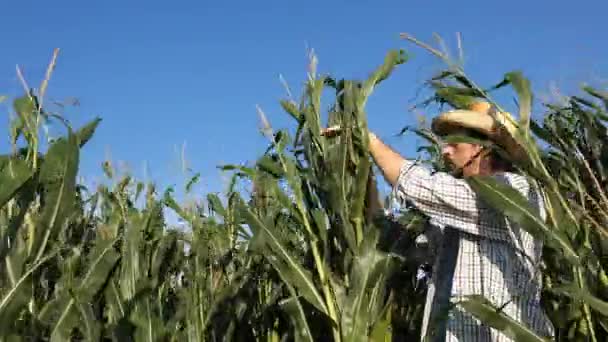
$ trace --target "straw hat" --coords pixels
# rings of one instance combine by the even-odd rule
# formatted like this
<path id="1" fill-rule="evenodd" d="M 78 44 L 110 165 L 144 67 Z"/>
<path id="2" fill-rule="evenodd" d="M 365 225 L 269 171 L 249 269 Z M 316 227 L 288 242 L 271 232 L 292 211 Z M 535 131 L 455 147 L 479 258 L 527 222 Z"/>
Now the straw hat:
<path id="1" fill-rule="evenodd" d="M 488 102 L 475 102 L 469 106 L 469 109 L 459 110 L 453 110 L 442 113 L 432 121 L 432 131 L 439 135 L 447 135 L 452 133 L 456 130 L 464 128 L 483 134 L 490 140 L 505 150 L 514 161 L 522 161 L 526 159 L 527 155 L 523 147 L 515 140 L 514 136 L 517 129 L 516 123 L 512 116 L 507 112 L 497 112 Z"/>

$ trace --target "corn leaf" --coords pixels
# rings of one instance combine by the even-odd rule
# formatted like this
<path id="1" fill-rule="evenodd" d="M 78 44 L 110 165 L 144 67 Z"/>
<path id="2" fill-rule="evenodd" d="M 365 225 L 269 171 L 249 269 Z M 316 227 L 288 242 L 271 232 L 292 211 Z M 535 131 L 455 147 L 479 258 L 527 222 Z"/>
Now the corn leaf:
<path id="1" fill-rule="evenodd" d="M 0 189 L 0 207 L 2 207 L 11 199 L 15 196 L 15 194 L 33 175 L 32 171 L 24 160 L 16 158 L 11 158 L 3 157 L 0 161 L 0 183 L 2 186 Z"/>
<path id="2" fill-rule="evenodd" d="M 295 295 L 295 290 L 288 284 L 292 297 L 280 303 L 281 307 L 288 313 L 294 325 L 295 329 L 295 342 L 304 341 L 313 341 L 313 336 L 309 327 L 305 313 L 303 308 L 299 300 Z"/>
<path id="3" fill-rule="evenodd" d="M 541 218 L 536 210 L 533 209 L 527 199 L 519 192 L 512 187 L 490 176 L 475 176 L 468 179 L 469 184 L 482 199 L 493 207 L 503 212 L 506 216 L 519 224 L 524 229 L 535 237 L 548 242 L 555 248 L 562 251 L 566 259 L 575 264 L 579 264 L 579 257 L 563 232 L 550 229 Z"/>
<path id="4" fill-rule="evenodd" d="M 2 298 L 0 301 L 0 317 L 3 322 L 14 319 L 14 317 L 6 316 L 13 310 L 6 310 L 11 304 L 13 300 L 17 297 L 26 296 L 21 292 L 25 290 L 25 286 L 28 282 L 32 273 L 36 272 L 40 267 L 54 257 L 59 251 L 54 249 L 54 251 L 46 255 L 41 258 L 34 264 L 30 267 L 24 273 L 14 284 L 10 289 L 2 294 Z"/>
<path id="5" fill-rule="evenodd" d="M 79 147 L 83 147 L 92 137 L 95 131 L 102 119 L 98 117 L 91 122 L 87 124 L 75 133 L 78 139 L 78 143 Z"/>
<path id="6" fill-rule="evenodd" d="M 519 119 L 520 129 L 524 132 L 528 132 L 530 123 L 531 110 L 532 100 L 532 96 L 530 84 L 529 80 L 524 77 L 521 72 L 517 71 L 506 73 L 505 77 L 512 85 L 518 95 L 519 103 Z"/>
<path id="7" fill-rule="evenodd" d="M 595 89 L 589 86 L 584 86 L 583 89 L 586 92 L 590 95 L 602 101 L 606 110 L 608 110 L 608 92 Z"/>
<path id="8" fill-rule="evenodd" d="M 383 313 L 378 317 L 382 317 L 374 324 L 370 336 L 370 340 L 374 342 L 388 342 L 392 341 L 391 324 L 391 313 L 390 306 L 388 303 L 383 311 Z"/>
<path id="9" fill-rule="evenodd" d="M 362 110 L 365 106 L 367 100 L 373 91 L 376 85 L 388 78 L 395 68 L 397 66 L 406 62 L 408 58 L 404 50 L 391 50 L 386 56 L 383 64 L 374 71 L 364 83 L 361 90 L 361 94 L 357 100 L 357 107 Z"/>
<path id="10" fill-rule="evenodd" d="M 351 341 L 367 339 L 368 333 L 372 328 L 375 321 L 381 319 L 381 311 L 383 308 L 384 283 L 386 275 L 390 274 L 391 261 L 387 255 L 378 251 L 375 247 L 377 239 L 377 231 L 371 229 L 365 237 L 354 258 L 352 268 L 350 272 L 350 283 L 348 295 L 343 305 L 342 326 L 347 340 Z"/>
<path id="11" fill-rule="evenodd" d="M 557 293 L 562 294 L 583 302 L 589 305 L 592 309 L 605 316 L 608 316 L 608 302 L 605 301 L 591 294 L 588 290 L 580 288 L 574 285 L 562 285 L 551 290 Z"/>
<path id="12" fill-rule="evenodd" d="M 280 103 L 284 110 L 294 118 L 297 122 L 301 122 L 302 120 L 302 116 L 298 109 L 297 105 L 292 101 L 286 100 L 281 100 Z"/>
<path id="13" fill-rule="evenodd" d="M 212 210 L 223 217 L 227 216 L 226 215 L 226 211 L 222 204 L 220 199 L 219 198 L 216 194 L 208 194 L 207 197 L 208 203 L 209 201 L 210 209 Z"/>
<path id="14" fill-rule="evenodd" d="M 96 341 L 100 340 L 101 334 L 101 330 L 102 324 L 96 319 L 92 303 L 84 303 L 80 301 L 76 301 L 76 305 L 80 319 L 81 325 L 80 323 L 79 329 L 83 334 L 86 340 L 91 341 Z"/>
<path id="15" fill-rule="evenodd" d="M 243 208 L 243 215 L 254 231 L 256 231 L 255 235 L 258 239 L 262 239 L 267 236 L 266 242 L 273 253 L 265 255 L 277 270 L 285 282 L 289 283 L 305 298 L 321 312 L 326 313 L 327 310 L 322 297 L 318 292 L 312 279 L 310 272 L 303 267 L 281 241 L 272 228 L 268 226 L 263 222 L 248 208 Z"/>
<path id="16" fill-rule="evenodd" d="M 36 225 L 35 236 L 31 238 L 29 251 L 31 255 L 35 255 L 35 260 L 37 260 L 43 255 L 49 240 L 54 240 L 65 226 L 66 221 L 70 219 L 70 215 L 74 207 L 76 187 L 76 177 L 78 169 L 79 155 L 78 141 L 76 135 L 70 133 L 67 139 L 61 138 L 52 144 L 41 166 L 39 179 L 41 184 L 45 189 L 46 195 L 41 215 Z"/>
<path id="17" fill-rule="evenodd" d="M 487 325 L 496 329 L 502 332 L 507 336 L 516 341 L 527 342 L 546 342 L 551 340 L 539 336 L 526 326 L 501 312 L 485 298 L 483 296 L 473 295 L 466 298 L 458 302 L 457 305 L 461 306 L 464 310 L 476 317 Z"/>
<path id="18" fill-rule="evenodd" d="M 48 302 L 41 311 L 39 316 L 42 321 L 52 322 L 51 340 L 56 341 L 64 341 L 70 339 L 71 333 L 73 328 L 79 325 L 82 319 L 87 319 L 88 317 L 80 317 L 78 304 L 84 305 L 92 300 L 93 296 L 99 292 L 104 290 L 102 286 L 105 284 L 109 275 L 119 258 L 119 254 L 114 249 L 114 241 L 107 241 L 99 243 L 91 253 L 90 261 L 87 271 L 79 281 L 76 288 L 64 288 L 62 292 L 53 300 Z M 86 314 L 85 305 L 79 309 Z M 92 333 L 94 333 L 94 328 L 90 327 Z M 67 280 L 63 284 L 70 284 Z"/>
<path id="19" fill-rule="evenodd" d="M 32 139 L 32 135 L 35 134 L 36 130 L 34 126 L 36 111 L 36 106 L 34 102 L 34 98 L 29 95 L 25 95 L 18 98 L 13 101 L 13 107 L 15 111 L 18 115 L 20 123 L 24 129 L 22 132 L 26 134 L 25 138 L 29 140 Z"/>

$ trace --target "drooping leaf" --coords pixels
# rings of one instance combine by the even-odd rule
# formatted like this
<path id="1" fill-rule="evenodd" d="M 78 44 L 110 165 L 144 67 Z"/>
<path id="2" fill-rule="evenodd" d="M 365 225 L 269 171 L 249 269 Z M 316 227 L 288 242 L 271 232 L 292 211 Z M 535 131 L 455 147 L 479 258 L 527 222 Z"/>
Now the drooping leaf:
<path id="1" fill-rule="evenodd" d="M 39 259 L 43 254 L 49 241 L 55 239 L 64 228 L 66 221 L 70 219 L 71 212 L 74 208 L 76 188 L 76 178 L 79 160 L 79 147 L 76 135 L 70 133 L 67 138 L 62 138 L 53 143 L 49 149 L 40 169 L 40 183 L 45 188 L 45 193 L 41 216 L 36 225 L 35 236 L 30 240 L 29 253 L 35 256 L 35 260 Z"/>
<path id="2" fill-rule="evenodd" d="M 118 260 L 120 256 L 114 249 L 114 241 L 101 241 L 91 253 L 90 260 L 87 271 L 79 280 L 76 288 L 66 288 L 52 300 L 46 303 L 40 312 L 39 317 L 42 321 L 52 323 L 51 340 L 56 341 L 63 341 L 69 339 L 72 329 L 79 325 L 81 318 L 78 305 L 85 305 L 84 303 L 91 302 L 93 296 L 103 290 L 102 285 L 106 284 L 108 276 Z M 86 315 L 87 311 L 84 306 L 80 308 Z"/>
<path id="3" fill-rule="evenodd" d="M 530 84 L 529 80 L 525 78 L 521 72 L 517 71 L 513 71 L 506 74 L 504 78 L 509 80 L 518 95 L 519 111 L 519 121 L 520 127 L 524 132 L 528 132 L 531 113 L 532 100 L 532 96 Z"/>
<path id="4" fill-rule="evenodd" d="M 313 337 L 307 321 L 307 318 L 301 304 L 295 294 L 295 290 L 288 283 L 292 297 L 288 299 L 283 301 L 280 305 L 289 315 L 294 325 L 295 331 L 295 342 L 306 341 L 313 342 Z"/>
<path id="5" fill-rule="evenodd" d="M 586 86 L 582 89 L 590 95 L 602 101 L 606 110 L 608 110 L 608 92 L 599 90 L 588 86 Z"/>
<path id="6" fill-rule="evenodd" d="M 12 320 L 14 317 L 5 316 L 11 311 L 7 310 L 8 305 L 9 306 L 16 296 L 20 296 L 24 286 L 30 278 L 31 274 L 35 272 L 44 264 L 54 257 L 60 250 L 54 250 L 54 251 L 42 257 L 34 264 L 27 269 L 23 274 L 14 284 L 10 289 L 4 293 L 0 302 L 0 318 L 3 321 L 8 320 Z"/>
<path id="7" fill-rule="evenodd" d="M 350 281 L 348 294 L 342 308 L 342 328 L 348 340 L 354 340 L 366 338 L 375 321 L 381 317 L 381 311 L 384 307 L 383 303 L 384 291 L 384 283 L 387 277 L 391 272 L 392 263 L 388 255 L 376 249 L 377 231 L 369 230 L 356 252 L 350 272 Z"/>
<path id="8" fill-rule="evenodd" d="M 289 114 L 298 122 L 302 121 L 302 116 L 298 109 L 296 104 L 292 101 L 286 100 L 281 100 L 280 103 L 284 110 Z"/>
<path id="9" fill-rule="evenodd" d="M 188 193 L 191 192 L 192 189 L 195 184 L 199 182 L 201 175 L 200 173 L 196 173 L 187 183 L 185 187 L 185 191 Z"/>
<path id="10" fill-rule="evenodd" d="M 446 103 L 452 107 L 458 109 L 467 108 L 481 96 L 476 90 L 467 88 L 460 88 L 454 87 L 442 86 L 435 92 L 438 99 L 441 103 Z"/>
<path id="11" fill-rule="evenodd" d="M 282 169 L 279 163 L 275 158 L 270 155 L 266 155 L 258 160 L 257 165 L 260 169 L 272 175 L 277 178 L 281 178 L 284 174 Z"/>
<path id="12" fill-rule="evenodd" d="M 208 202 L 209 200 L 210 209 L 223 217 L 227 216 L 226 215 L 226 211 L 219 198 L 216 194 L 208 194 L 207 197 Z"/>
<path id="13" fill-rule="evenodd" d="M 365 106 L 367 99 L 371 94 L 375 86 L 386 79 L 393 71 L 395 67 L 406 62 L 408 58 L 404 50 L 391 50 L 386 56 L 383 64 L 375 70 L 365 82 L 362 87 L 360 96 L 358 98 L 357 107 L 362 110 Z"/>
<path id="14" fill-rule="evenodd" d="M 28 133 L 34 134 L 34 117 L 36 113 L 36 105 L 33 97 L 28 94 L 21 97 L 17 98 L 13 101 L 13 107 L 15 111 L 18 115 L 20 119 Z"/>
<path id="15" fill-rule="evenodd" d="M 608 302 L 605 301 L 593 295 L 586 290 L 574 285 L 564 285 L 552 289 L 552 291 L 561 294 L 568 296 L 581 301 L 586 304 L 594 310 L 605 316 L 608 316 Z"/>
<path id="16" fill-rule="evenodd" d="M 390 301 L 386 306 L 381 315 L 379 316 L 380 318 L 374 325 L 371 331 L 370 340 L 374 342 L 388 342 L 393 340 L 393 336 L 391 326 L 391 318 Z"/>
<path id="17" fill-rule="evenodd" d="M 3 184 L 0 188 L 0 207 L 4 207 L 7 202 L 14 197 L 15 193 L 33 176 L 33 172 L 24 160 L 17 158 L 9 158 L 3 157 L 0 161 L 0 184 Z"/>
<path id="18" fill-rule="evenodd" d="M 458 302 L 457 305 L 461 306 L 464 310 L 481 320 L 485 324 L 498 330 L 514 340 L 524 342 L 547 342 L 551 339 L 539 336 L 529 328 L 521 323 L 513 319 L 504 313 L 500 311 L 485 298 L 479 295 L 472 295 Z"/>
<path id="19" fill-rule="evenodd" d="M 79 147 L 83 147 L 92 137 L 95 131 L 99 124 L 102 120 L 101 118 L 97 117 L 89 123 L 84 126 L 76 132 L 75 133 L 78 139 L 78 143 Z"/>
<path id="20" fill-rule="evenodd" d="M 277 260 L 273 264 L 281 274 L 281 271 L 284 276 L 283 280 L 290 283 L 302 295 L 313 305 L 323 313 L 327 312 L 326 306 L 322 297 L 318 292 L 310 273 L 296 259 L 289 250 L 280 240 L 273 231 L 273 229 L 269 227 L 247 208 L 243 208 L 243 215 L 246 219 L 249 225 L 260 233 L 264 234 L 268 237 L 267 242 L 273 252 L 274 253 L 266 255 L 267 258 L 276 258 Z"/>
<path id="21" fill-rule="evenodd" d="M 79 325 L 79 329 L 82 333 L 86 340 L 93 341 L 98 341 L 101 335 L 102 323 L 96 319 L 92 303 L 77 301 L 76 305 L 80 319 L 81 324 Z"/>
<path id="22" fill-rule="evenodd" d="M 159 284 L 165 281 L 167 276 L 169 276 L 168 271 L 179 259 L 179 254 L 177 236 L 175 232 L 171 230 L 171 232 L 163 236 L 152 252 L 151 265 L 149 273 L 149 277 L 153 279 L 154 284 Z"/>
<path id="23" fill-rule="evenodd" d="M 501 211 L 509 218 L 520 224 L 522 228 L 537 238 L 541 239 L 550 243 L 553 247 L 563 251 L 565 258 L 575 264 L 579 264 L 579 257 L 563 232 L 552 230 L 541 218 L 538 211 L 534 210 L 526 198 L 518 191 L 509 185 L 499 181 L 491 176 L 475 176 L 468 179 L 469 184 L 482 199 L 493 207 Z"/>

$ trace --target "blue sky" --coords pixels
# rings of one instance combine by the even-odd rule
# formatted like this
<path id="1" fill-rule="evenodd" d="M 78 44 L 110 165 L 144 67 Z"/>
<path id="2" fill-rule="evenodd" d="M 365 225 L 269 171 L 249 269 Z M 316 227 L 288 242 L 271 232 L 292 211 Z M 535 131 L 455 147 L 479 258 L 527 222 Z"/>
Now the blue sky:
<path id="1" fill-rule="evenodd" d="M 423 81 L 442 65 L 420 49 L 399 39 L 399 32 L 408 32 L 425 41 L 430 41 L 435 31 L 453 45 L 456 31 L 463 34 L 467 70 L 480 84 L 487 85 L 500 79 L 504 72 L 520 68 L 531 80 L 536 92 L 546 92 L 551 82 L 567 89 L 573 89 L 584 81 L 606 85 L 608 48 L 605 43 L 604 23 L 608 1 L 555 1 L 368 1 L 201 1 L 141 2 L 108 0 L 95 2 L 71 1 L 12 1 L 4 5 L 0 22 L 2 49 L 0 56 L 0 94 L 15 96 L 21 89 L 14 69 L 18 63 L 31 86 L 38 87 L 54 47 L 61 49 L 57 67 L 49 86 L 48 101 L 77 97 L 81 106 L 65 111 L 69 120 L 77 127 L 98 115 L 104 119 L 94 138 L 84 149 L 80 174 L 90 181 L 101 178 L 101 162 L 108 156 L 116 163 L 124 161 L 135 174 L 142 175 L 147 164 L 147 176 L 163 186 L 184 181 L 179 169 L 179 152 L 184 146 L 189 166 L 202 174 L 200 192 L 220 191 L 224 184 L 216 165 L 252 161 L 264 151 L 266 142 L 259 132 L 255 106 L 260 104 L 275 128 L 292 127 L 292 123 L 277 102 L 286 95 L 278 78 L 281 73 L 293 89 L 299 89 L 306 76 L 306 48 L 313 47 L 318 55 L 320 72 L 348 78 L 363 78 L 380 63 L 390 49 L 405 48 L 412 60 L 399 67 L 392 77 L 378 88 L 368 103 L 369 126 L 380 136 L 405 155 L 414 156 L 416 144 L 411 137 L 391 137 L 404 126 L 414 123 L 414 114 L 407 111 Z M 3 103 L 0 129 L 7 133 L 8 105 Z M 8 138 L 0 141 L 1 150 L 8 150 Z"/>

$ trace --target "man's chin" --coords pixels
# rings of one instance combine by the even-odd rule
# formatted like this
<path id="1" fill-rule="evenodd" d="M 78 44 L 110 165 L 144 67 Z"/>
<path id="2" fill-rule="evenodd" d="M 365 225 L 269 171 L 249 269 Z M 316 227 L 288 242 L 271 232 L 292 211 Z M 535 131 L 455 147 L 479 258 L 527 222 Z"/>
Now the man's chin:
<path id="1" fill-rule="evenodd" d="M 447 163 L 446 166 L 448 170 L 449 173 L 453 176 L 457 178 L 462 178 L 463 176 L 463 169 L 458 167 L 455 165 L 451 163 Z"/>
<path id="2" fill-rule="evenodd" d="M 455 164 L 449 161 L 444 161 L 444 164 L 448 171 L 449 170 L 451 172 L 458 169 Z"/>

